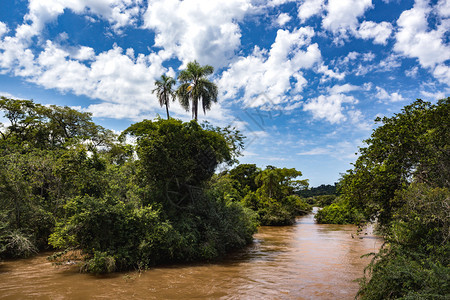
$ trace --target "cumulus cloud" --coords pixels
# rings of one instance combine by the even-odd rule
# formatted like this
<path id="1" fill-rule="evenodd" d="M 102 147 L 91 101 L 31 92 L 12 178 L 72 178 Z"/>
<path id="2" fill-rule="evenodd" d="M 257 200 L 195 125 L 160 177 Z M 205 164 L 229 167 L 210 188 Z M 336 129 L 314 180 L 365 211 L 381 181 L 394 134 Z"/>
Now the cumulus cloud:
<path id="1" fill-rule="evenodd" d="M 224 67 L 234 55 L 240 44 L 241 33 L 238 22 L 242 20 L 248 11 L 253 7 L 250 0 L 205 1 L 195 0 L 149 0 L 148 8 L 144 16 L 144 27 L 156 31 L 155 46 L 164 48 L 169 54 L 177 58 L 184 63 L 197 59 L 202 64 L 209 64 L 215 67 Z"/>
<path id="2" fill-rule="evenodd" d="M 283 26 L 287 23 L 292 19 L 290 15 L 286 13 L 282 13 L 278 15 L 276 22 L 279 26 Z"/>
<path id="3" fill-rule="evenodd" d="M 6 24 L 0 21 L 0 38 L 5 34 L 7 33 L 9 29 L 8 28 Z"/>
<path id="4" fill-rule="evenodd" d="M 300 71 L 303 69 L 309 69 L 321 61 L 321 54 L 317 44 L 311 44 L 311 39 L 314 35 L 313 29 L 309 27 L 303 27 L 293 31 L 283 30 L 278 30 L 276 38 L 269 51 L 256 47 L 251 55 L 244 57 L 240 57 L 230 65 L 228 70 L 224 72 L 218 82 L 220 90 L 223 91 L 222 98 L 234 99 L 238 97 L 243 101 L 244 105 L 254 107 L 266 104 L 266 99 L 270 99 L 273 104 L 278 104 L 289 101 L 286 93 L 292 90 L 299 93 L 307 82 Z"/>
<path id="5" fill-rule="evenodd" d="M 333 124 L 341 123 L 347 119 L 343 112 L 343 108 L 344 104 L 355 104 L 359 101 L 352 96 L 348 96 L 343 94 L 331 94 L 329 95 L 321 95 L 315 98 L 309 100 L 304 104 L 303 109 L 304 111 L 308 111 L 312 113 L 314 119 L 324 119 L 329 122 Z"/>
<path id="6" fill-rule="evenodd" d="M 446 97 L 446 95 L 445 93 L 441 91 L 437 92 L 430 92 L 422 90 L 421 93 L 421 95 L 425 98 L 424 100 L 434 101 L 437 100 L 442 99 Z"/>
<path id="7" fill-rule="evenodd" d="M 440 81 L 450 86 L 450 68 L 448 65 L 440 64 L 436 66 L 433 72 L 433 76 L 439 80 Z"/>
<path id="8" fill-rule="evenodd" d="M 139 8 L 140 0 L 84 0 L 72 1 L 50 0 L 43 1 L 39 0 L 30 0 L 29 5 L 29 11 L 24 18 L 27 21 L 31 22 L 31 25 L 24 24 L 22 29 L 24 36 L 35 35 L 39 33 L 45 24 L 54 20 L 58 15 L 63 14 L 65 9 L 69 9 L 78 14 L 92 14 L 106 20 L 112 24 L 114 29 L 118 29 L 125 26 L 135 23 L 136 17 L 139 13 Z"/>
<path id="9" fill-rule="evenodd" d="M 446 40 L 446 36 L 450 24 L 447 18 L 449 14 L 447 10 L 448 6 L 448 2 L 440 1 L 436 7 L 432 7 L 428 5 L 428 1 L 421 0 L 417 0 L 413 8 L 402 13 L 397 21 L 399 29 L 395 35 L 396 41 L 394 46 L 394 50 L 404 56 L 412 58 L 417 58 L 421 66 L 432 70 L 433 75 L 443 83 L 450 84 L 450 72 L 449 67 L 444 63 L 450 59 L 450 48 Z M 436 25 L 436 29 L 430 29 L 428 22 L 433 9 L 436 9 L 438 13 L 443 19 Z"/>
<path id="10" fill-rule="evenodd" d="M 102 116 L 117 117 L 124 117 L 124 112 L 128 112 L 126 117 L 135 118 L 140 112 L 158 109 L 158 103 L 151 93 L 154 80 L 163 74 L 169 71 L 161 65 L 163 61 L 157 53 L 146 55 L 140 54 L 134 57 L 130 51 L 125 51 L 121 48 L 116 46 L 112 49 L 100 53 L 96 56 L 91 48 L 81 47 L 73 54 L 51 41 L 47 41 L 42 51 L 35 55 L 31 50 L 25 48 L 15 37 L 6 37 L 0 44 L 0 68 L 46 88 L 56 89 L 62 92 L 69 92 L 105 101 L 105 103 L 92 106 L 92 112 Z M 128 106 L 133 108 L 116 110 L 108 109 L 109 104 L 115 107 Z M 183 112 L 180 107 L 178 112 Z"/>
<path id="11" fill-rule="evenodd" d="M 340 80 L 344 79 L 345 75 L 345 73 L 340 73 L 330 69 L 330 68 L 323 63 L 318 67 L 317 71 L 318 73 L 322 73 L 323 75 L 322 79 L 321 77 L 321 82 L 323 82 L 327 81 L 331 79 L 335 79 Z"/>
<path id="12" fill-rule="evenodd" d="M 315 15 L 320 14 L 323 10 L 325 5 L 325 0 L 306 0 L 299 6 L 298 11 L 298 16 L 302 23 L 304 22 L 311 17 Z"/>
<path id="13" fill-rule="evenodd" d="M 346 84 L 342 85 L 335 85 L 327 90 L 330 92 L 328 93 L 332 94 L 347 93 L 352 91 L 356 91 L 361 89 L 361 87 L 350 84 Z"/>
<path id="14" fill-rule="evenodd" d="M 367 10 L 372 7 L 372 0 L 329 0 L 326 9 L 327 13 L 322 22 L 322 26 L 326 29 L 337 35 L 339 35 L 343 37 L 347 37 L 347 32 L 349 31 L 354 32 L 359 25 L 358 18 L 364 15 Z"/>
<path id="15" fill-rule="evenodd" d="M 445 18 L 448 17 L 450 17 L 450 1 L 446 0 L 441 0 L 438 2 L 437 9 L 438 15 Z"/>
<path id="16" fill-rule="evenodd" d="M 405 98 L 400 94 L 396 92 L 390 93 L 389 93 L 384 89 L 380 87 L 377 86 L 376 88 L 377 92 L 376 97 L 381 100 L 386 100 L 392 102 L 396 102 L 405 100 Z"/>
<path id="17" fill-rule="evenodd" d="M 379 44 L 386 45 L 389 37 L 390 37 L 393 30 L 393 26 L 389 22 L 385 22 L 377 23 L 370 21 L 364 21 L 359 27 L 357 31 L 357 36 L 363 39 L 373 39 L 373 43 Z"/>

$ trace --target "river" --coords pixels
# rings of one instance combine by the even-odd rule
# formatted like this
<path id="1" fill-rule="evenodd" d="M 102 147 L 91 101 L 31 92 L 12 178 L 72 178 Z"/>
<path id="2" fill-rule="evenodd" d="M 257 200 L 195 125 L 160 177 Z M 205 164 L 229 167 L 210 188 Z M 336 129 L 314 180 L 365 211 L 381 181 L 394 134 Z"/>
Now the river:
<path id="1" fill-rule="evenodd" d="M 32 258 L 0 263 L 0 299 L 354 299 L 359 285 L 353 280 L 362 277 L 364 268 L 369 263 L 370 258 L 359 258 L 365 253 L 377 251 L 383 241 L 371 235 L 356 236 L 356 227 L 349 225 L 323 225 L 315 224 L 313 214 L 297 218 L 295 225 L 282 227 L 261 227 L 254 237 L 254 243 L 245 249 L 231 255 L 219 263 L 180 265 L 154 268 L 141 273 L 133 272 L 116 274 L 100 277 L 79 273 L 68 267 L 55 267 L 45 259 L 50 253 L 44 253 Z"/>

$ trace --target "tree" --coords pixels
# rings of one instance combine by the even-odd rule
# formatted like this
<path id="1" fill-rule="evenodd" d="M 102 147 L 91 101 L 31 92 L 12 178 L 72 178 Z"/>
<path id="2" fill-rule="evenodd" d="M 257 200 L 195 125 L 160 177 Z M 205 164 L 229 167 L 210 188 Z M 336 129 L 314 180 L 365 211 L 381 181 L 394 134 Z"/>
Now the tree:
<path id="1" fill-rule="evenodd" d="M 255 192 L 258 188 L 255 182 L 255 177 L 262 171 L 254 164 L 240 164 L 233 169 L 229 171 L 230 177 L 235 181 L 237 186 L 241 193 L 243 198 L 249 191 Z"/>
<path id="2" fill-rule="evenodd" d="M 302 176 L 301 172 L 296 170 L 293 168 L 290 169 L 286 168 L 276 168 L 272 166 L 267 166 L 267 168 L 256 176 L 255 182 L 259 188 L 258 190 L 270 198 L 274 198 L 280 200 L 285 197 L 292 194 L 296 190 L 303 189 L 308 186 L 308 180 L 293 180 L 296 178 Z"/>
<path id="3" fill-rule="evenodd" d="M 111 146 L 115 138 L 113 132 L 94 123 L 90 113 L 83 112 L 79 112 L 69 107 L 60 107 L 55 105 L 45 106 L 37 104 L 30 100 L 19 100 L 0 97 L 0 111 L 4 112 L 4 116 L 9 120 L 10 125 L 5 127 L 0 123 L 3 128 L 0 132 L 0 146 L 6 146 L 19 145 L 24 149 L 38 148 L 43 149 L 51 149 L 64 148 L 71 144 L 82 142 L 90 145 L 94 147 L 101 146 Z"/>
<path id="4" fill-rule="evenodd" d="M 158 99 L 161 107 L 165 104 L 167 116 L 168 120 L 169 118 L 169 112 L 168 108 L 170 100 L 170 98 L 175 99 L 176 95 L 175 90 L 173 90 L 173 85 L 175 85 L 176 81 L 172 77 L 164 75 L 163 76 L 162 74 L 161 79 L 155 81 L 155 84 L 156 88 L 152 90 L 152 93 L 156 93 Z"/>
<path id="5" fill-rule="evenodd" d="M 212 82 L 208 80 L 205 76 L 212 74 L 214 70 L 213 67 L 208 65 L 202 66 L 196 61 L 192 62 L 189 62 L 186 69 L 180 72 L 178 79 L 181 83 L 181 84 L 177 91 L 177 95 L 182 106 L 188 111 L 190 107 L 190 100 L 192 103 L 192 116 L 196 121 L 198 118 L 198 102 L 201 101 L 204 113 L 211 108 L 212 102 L 217 102 L 218 92 L 217 86 Z"/>
<path id="6" fill-rule="evenodd" d="M 413 182 L 425 183 L 433 187 L 444 187 L 449 188 L 450 168 L 450 149 L 448 143 L 450 139 L 449 121 L 450 111 L 450 98 L 440 100 L 436 105 L 419 100 L 403 108 L 402 112 L 390 117 L 378 118 L 376 122 L 382 122 L 382 126 L 375 129 L 371 137 L 365 141 L 368 146 L 360 149 L 361 154 L 355 163 L 353 170 L 349 170 L 343 177 L 341 191 L 343 195 L 351 204 L 364 212 L 367 219 L 377 218 L 380 225 L 388 225 L 392 218 L 394 209 L 404 205 L 395 198 L 397 192 L 405 189 Z"/>
<path id="7" fill-rule="evenodd" d="M 177 119 L 164 120 L 160 119 L 156 121 L 145 120 L 132 125 L 122 133 L 122 137 L 126 135 L 131 135 L 137 138 L 137 151 L 141 176 L 148 184 L 153 185 L 152 190 L 166 191 L 170 194 L 162 195 L 169 203 L 190 204 L 188 200 L 193 189 L 201 188 L 202 184 L 211 179 L 218 164 L 223 163 L 232 163 L 235 153 L 235 147 L 227 141 L 223 134 L 216 131 L 205 130 L 195 121 L 184 123 Z"/>

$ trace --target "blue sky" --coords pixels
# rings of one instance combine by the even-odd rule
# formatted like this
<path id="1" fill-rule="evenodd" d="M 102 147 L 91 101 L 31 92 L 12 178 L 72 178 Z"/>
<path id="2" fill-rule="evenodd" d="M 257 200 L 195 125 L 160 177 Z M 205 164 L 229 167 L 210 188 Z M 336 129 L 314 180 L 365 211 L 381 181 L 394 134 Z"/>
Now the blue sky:
<path id="1" fill-rule="evenodd" d="M 303 177 L 310 179 L 310 185 L 332 184 L 351 166 L 358 148 L 376 126 L 373 121 L 376 116 L 391 115 L 418 98 L 434 102 L 450 95 L 450 1 L 350 0 L 308 0 L 300 1 L 278 0 L 227 0 L 223 1 L 189 0 L 1 0 L 0 5 L 0 96 L 34 100 L 39 103 L 65 105 L 93 113 L 96 122 L 118 132 L 137 121 L 166 115 L 151 92 L 155 80 L 164 74 L 175 77 L 187 62 L 195 60 L 215 67 L 215 73 L 210 77 L 219 87 L 219 102 L 201 118 L 219 126 L 234 125 L 248 137 L 242 163 L 255 163 L 259 166 L 294 167 L 303 172 Z M 170 108 L 172 116 L 185 120 L 192 116 L 175 101 Z"/>

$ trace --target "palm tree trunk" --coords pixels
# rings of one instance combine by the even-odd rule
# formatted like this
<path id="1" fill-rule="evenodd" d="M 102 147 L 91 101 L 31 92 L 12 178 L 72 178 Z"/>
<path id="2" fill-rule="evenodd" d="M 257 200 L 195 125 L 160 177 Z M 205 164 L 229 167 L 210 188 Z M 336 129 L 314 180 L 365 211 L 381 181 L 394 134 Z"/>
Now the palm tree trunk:
<path id="1" fill-rule="evenodd" d="M 167 102 L 165 103 L 167 116 L 168 121 L 170 117 L 169 118 L 169 113 L 168 106 Z"/>
<path id="2" fill-rule="evenodd" d="M 198 120 L 198 101 L 196 98 L 193 102 L 193 116 L 196 121 Z"/>

